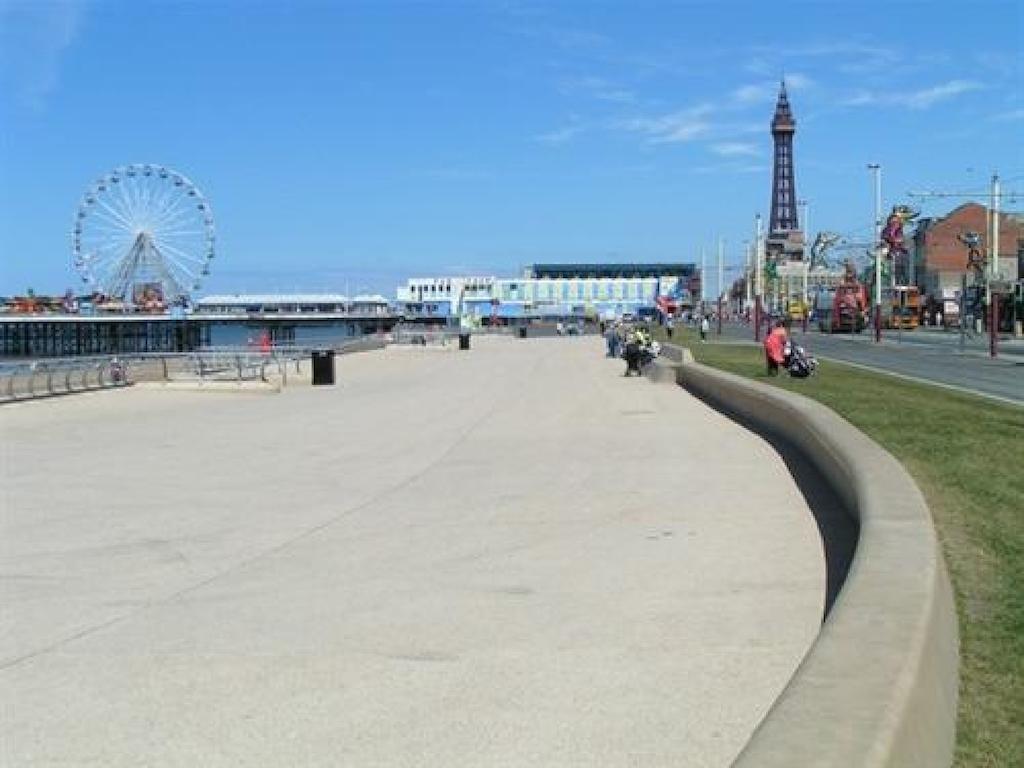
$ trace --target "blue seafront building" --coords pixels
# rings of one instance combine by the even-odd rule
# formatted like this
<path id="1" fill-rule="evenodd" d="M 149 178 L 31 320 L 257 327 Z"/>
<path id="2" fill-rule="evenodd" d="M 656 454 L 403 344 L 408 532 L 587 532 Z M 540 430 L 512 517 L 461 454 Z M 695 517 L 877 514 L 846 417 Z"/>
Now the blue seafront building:
<path id="1" fill-rule="evenodd" d="M 396 310 L 408 319 L 444 323 L 466 321 L 485 323 L 499 321 L 505 323 L 531 319 L 606 319 L 632 315 L 638 317 L 653 316 L 658 310 L 658 297 L 672 296 L 676 305 L 683 309 L 692 307 L 695 288 L 700 282 L 694 263 L 601 264 L 561 264 L 536 264 L 526 270 L 522 277 L 467 276 L 412 278 L 396 290 Z"/>

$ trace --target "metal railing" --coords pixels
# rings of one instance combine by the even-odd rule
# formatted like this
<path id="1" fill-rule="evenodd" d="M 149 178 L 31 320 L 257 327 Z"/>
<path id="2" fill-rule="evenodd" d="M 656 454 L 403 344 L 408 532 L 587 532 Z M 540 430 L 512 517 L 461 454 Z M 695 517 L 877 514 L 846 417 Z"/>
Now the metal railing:
<path id="1" fill-rule="evenodd" d="M 30 362 L 0 363 L 0 403 L 126 386 L 139 382 L 266 382 L 277 379 L 285 387 L 289 377 L 301 374 L 301 365 L 315 350 L 330 349 L 340 355 L 383 347 L 385 341 L 379 337 L 365 337 L 316 346 L 284 346 L 261 350 L 248 347 L 213 347 L 185 353 L 148 353 L 128 355 L 45 359 Z"/>
<path id="2" fill-rule="evenodd" d="M 412 328 L 395 329 L 391 334 L 391 343 L 396 345 L 411 346 L 446 346 L 457 343 L 460 331 L 454 329 L 436 330 L 431 330 Z"/>
<path id="3" fill-rule="evenodd" d="M 131 381 L 129 364 L 124 360 L 114 357 L 58 359 L 3 365 L 0 369 L 0 402 L 29 399 L 129 385 Z"/>

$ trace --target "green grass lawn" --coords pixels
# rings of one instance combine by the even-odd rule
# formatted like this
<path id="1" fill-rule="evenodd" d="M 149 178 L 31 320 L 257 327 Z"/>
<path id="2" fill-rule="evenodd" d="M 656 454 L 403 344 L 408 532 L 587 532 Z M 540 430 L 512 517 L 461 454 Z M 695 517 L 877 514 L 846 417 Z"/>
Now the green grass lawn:
<path id="1" fill-rule="evenodd" d="M 803 380 L 766 376 L 761 348 L 699 342 L 690 330 L 675 333 L 674 341 L 688 345 L 699 362 L 803 394 L 827 405 L 889 450 L 911 473 L 927 498 L 954 582 L 960 626 L 961 658 L 956 766 L 975 767 L 1024 766 L 1024 410 L 977 397 L 910 382 L 823 360 L 815 376 Z"/>

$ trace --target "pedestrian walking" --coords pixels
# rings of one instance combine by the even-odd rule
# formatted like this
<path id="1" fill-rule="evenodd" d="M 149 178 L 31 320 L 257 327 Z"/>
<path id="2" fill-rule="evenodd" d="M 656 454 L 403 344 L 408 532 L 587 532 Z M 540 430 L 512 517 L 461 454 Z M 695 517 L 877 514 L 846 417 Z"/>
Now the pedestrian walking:
<path id="1" fill-rule="evenodd" d="M 613 358 L 617 356 L 618 336 L 615 327 L 609 323 L 605 331 L 605 336 L 607 347 L 607 357 Z"/>
<path id="2" fill-rule="evenodd" d="M 703 316 L 701 319 L 699 329 L 700 327 L 700 342 L 706 342 L 707 336 L 710 329 L 710 324 L 707 316 Z"/>
<path id="3" fill-rule="evenodd" d="M 666 333 L 668 340 L 671 340 L 673 336 L 674 321 L 672 316 L 668 316 L 665 323 Z"/>

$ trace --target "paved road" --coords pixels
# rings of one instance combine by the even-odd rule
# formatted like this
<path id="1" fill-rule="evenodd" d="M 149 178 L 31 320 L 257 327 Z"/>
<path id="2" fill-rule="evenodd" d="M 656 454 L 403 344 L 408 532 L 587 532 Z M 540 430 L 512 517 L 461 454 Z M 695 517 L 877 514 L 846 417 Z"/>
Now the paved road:
<path id="1" fill-rule="evenodd" d="M 674 387 L 621 377 L 621 362 L 602 358 L 600 339 L 511 339 L 475 339 L 472 351 L 390 350 L 341 358 L 336 388 L 294 387 L 279 395 L 120 390 L 2 408 L 2 634 L 0 638 L 1 764 L 15 766 L 728 765 L 804 655 L 821 619 L 825 576 L 819 538 L 803 497 L 770 447 Z"/>
<path id="2" fill-rule="evenodd" d="M 1024 342 L 1017 340 L 1004 340 L 1001 344 L 1001 355 L 995 359 L 989 358 L 987 342 L 977 337 L 972 338 L 961 353 L 958 333 L 926 330 L 903 332 L 901 340 L 895 331 L 887 331 L 881 344 L 874 342 L 870 329 L 861 334 L 822 334 L 813 330 L 803 335 L 797 325 L 793 333 L 794 338 L 816 356 L 845 361 L 960 388 L 1024 404 Z M 723 329 L 723 337 L 728 340 L 752 341 L 752 331 L 748 326 L 726 324 Z"/>

